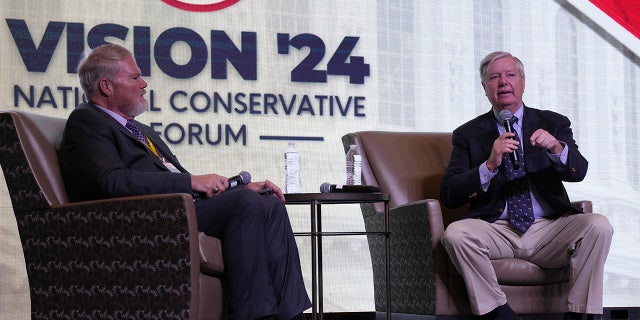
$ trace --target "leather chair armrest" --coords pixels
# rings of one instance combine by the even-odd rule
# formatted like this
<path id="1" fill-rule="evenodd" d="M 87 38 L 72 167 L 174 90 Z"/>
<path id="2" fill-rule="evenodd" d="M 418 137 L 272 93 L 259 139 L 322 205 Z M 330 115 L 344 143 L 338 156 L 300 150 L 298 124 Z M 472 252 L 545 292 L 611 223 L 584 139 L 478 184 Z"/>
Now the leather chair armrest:
<path id="1" fill-rule="evenodd" d="M 100 311 L 104 316 L 111 315 L 115 316 L 124 309 L 132 311 L 145 309 L 145 316 L 161 318 L 169 311 L 197 320 L 200 261 L 195 210 L 191 196 L 187 194 L 167 194 L 118 198 L 63 204 L 42 210 L 21 212 L 16 215 L 25 257 L 31 292 L 32 315 L 69 315 L 84 310 L 90 314 Z"/>
<path id="2" fill-rule="evenodd" d="M 571 204 L 574 208 L 581 209 L 585 213 L 593 213 L 592 202 L 588 200 L 578 200 L 580 201 L 575 201 L 571 202 Z"/>
<path id="3" fill-rule="evenodd" d="M 200 273 L 217 278 L 221 278 L 226 277 L 222 252 L 222 242 L 217 238 L 209 236 L 202 232 L 199 232 L 199 242 L 201 262 L 200 265 Z"/>

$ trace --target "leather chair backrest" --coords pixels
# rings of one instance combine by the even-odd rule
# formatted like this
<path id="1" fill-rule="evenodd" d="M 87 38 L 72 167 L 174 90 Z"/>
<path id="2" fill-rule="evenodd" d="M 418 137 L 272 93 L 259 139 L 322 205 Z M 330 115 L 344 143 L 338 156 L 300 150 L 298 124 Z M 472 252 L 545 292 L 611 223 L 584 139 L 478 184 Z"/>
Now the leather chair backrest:
<path id="1" fill-rule="evenodd" d="M 451 137 L 453 133 L 447 132 L 396 132 L 374 131 L 362 131 L 345 135 L 342 139 L 346 151 L 349 144 L 357 144 L 362 157 L 363 184 L 381 186 L 382 192 L 390 195 L 390 208 L 424 199 L 439 199 L 441 181 L 448 164 L 452 149 Z M 459 219 L 466 208 L 451 210 L 444 209 L 447 222 Z"/>
<path id="2" fill-rule="evenodd" d="M 19 167 L 27 164 L 46 203 L 31 203 L 30 207 L 43 206 L 49 207 L 69 203 L 59 166 L 57 154 L 67 119 L 58 118 L 23 112 L 6 112 L 3 117 L 10 116 L 13 121 L 13 127 L 19 143 L 26 159 L 26 164 L 20 164 L 22 159 L 19 154 L 14 155 L 14 166 Z M 15 186 L 7 179 L 9 190 L 15 196 L 15 192 L 36 192 L 39 190 L 16 190 Z M 16 138 L 11 132 L 6 132 L 5 139 Z M 4 118 L 3 123 L 10 123 L 9 119 Z M 24 207 L 25 203 L 16 207 L 14 202 L 14 208 Z M 3 128 L 3 130 L 10 130 L 13 128 Z M 16 201 L 13 196 L 12 201 Z"/>

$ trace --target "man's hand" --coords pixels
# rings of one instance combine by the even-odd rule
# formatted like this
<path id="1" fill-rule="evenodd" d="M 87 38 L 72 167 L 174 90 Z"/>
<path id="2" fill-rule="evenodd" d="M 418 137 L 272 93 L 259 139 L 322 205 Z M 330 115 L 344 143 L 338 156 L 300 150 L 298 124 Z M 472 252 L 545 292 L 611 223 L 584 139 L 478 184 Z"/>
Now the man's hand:
<path id="1" fill-rule="evenodd" d="M 206 175 L 192 175 L 191 180 L 192 190 L 195 191 L 205 193 L 207 198 L 209 198 L 222 192 L 228 188 L 229 186 L 228 178 L 215 174 L 208 174 Z"/>
<path id="2" fill-rule="evenodd" d="M 497 138 L 494 142 L 489 159 L 486 162 L 487 169 L 491 172 L 493 172 L 501 165 L 504 153 L 509 153 L 513 152 L 518 149 L 519 141 L 512 139 L 515 135 L 514 133 L 506 132 Z"/>
<path id="3" fill-rule="evenodd" d="M 530 138 L 530 142 L 532 146 L 544 148 L 550 153 L 554 154 L 558 154 L 562 152 L 563 148 L 562 144 L 552 135 L 544 129 L 539 129 L 534 132 Z"/>
<path id="4" fill-rule="evenodd" d="M 284 202 L 285 198 L 283 193 L 281 189 L 276 185 L 268 180 L 264 180 L 266 181 L 258 182 L 252 182 L 248 184 L 247 184 L 246 188 L 253 190 L 257 192 L 263 189 L 269 188 L 272 190 L 272 194 Z"/>

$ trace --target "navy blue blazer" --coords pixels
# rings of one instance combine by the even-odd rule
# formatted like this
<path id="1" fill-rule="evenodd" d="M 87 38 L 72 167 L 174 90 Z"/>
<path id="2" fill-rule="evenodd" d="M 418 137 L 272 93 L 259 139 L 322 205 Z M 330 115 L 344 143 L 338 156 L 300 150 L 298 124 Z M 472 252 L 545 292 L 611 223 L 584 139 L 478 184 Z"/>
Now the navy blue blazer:
<path id="1" fill-rule="evenodd" d="M 174 164 L 180 173 L 170 172 L 158 157 L 154 156 L 152 152 L 126 128 L 93 104 L 81 104 L 72 112 L 68 118 L 59 152 L 59 161 L 67 192 L 71 201 L 80 201 L 125 196 L 174 193 L 192 193 L 190 174 L 180 164 L 178 160 L 168 147 L 150 127 L 138 122 L 140 128 L 167 160 Z"/>
<path id="2" fill-rule="evenodd" d="M 588 162 L 581 154 L 574 140 L 570 122 L 567 117 L 551 111 L 535 109 L 524 106 L 522 127 L 525 170 L 530 183 L 539 191 L 539 200 L 544 201 L 552 208 L 551 217 L 570 212 L 581 212 L 571 206 L 563 181 L 576 182 L 584 180 L 588 167 Z M 446 207 L 455 208 L 469 204 L 469 210 L 465 218 L 478 218 L 491 222 L 496 221 L 503 212 L 505 205 L 505 192 L 506 176 L 499 172 L 491 181 L 487 191 L 483 191 L 479 176 L 479 166 L 488 159 L 494 142 L 499 136 L 496 118 L 491 110 L 471 120 L 454 130 L 452 137 L 453 151 L 441 185 L 441 200 Z M 565 142 L 568 149 L 567 165 L 560 170 L 554 167 L 545 149 L 531 146 L 528 138 L 539 128 L 547 131 L 559 140 Z M 503 170 L 502 165 L 498 170 Z"/>

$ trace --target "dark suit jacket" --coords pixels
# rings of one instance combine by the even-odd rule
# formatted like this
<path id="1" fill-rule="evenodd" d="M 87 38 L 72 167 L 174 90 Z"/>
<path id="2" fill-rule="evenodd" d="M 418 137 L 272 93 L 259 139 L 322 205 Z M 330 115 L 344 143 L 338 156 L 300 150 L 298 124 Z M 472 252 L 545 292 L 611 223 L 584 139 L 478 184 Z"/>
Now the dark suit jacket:
<path id="1" fill-rule="evenodd" d="M 523 145 L 526 174 L 530 182 L 539 192 L 538 197 L 552 208 L 551 216 L 569 212 L 580 212 L 571 206 L 563 181 L 574 182 L 583 180 L 587 172 L 588 162 L 580 153 L 574 139 L 568 118 L 555 112 L 530 108 L 524 106 L 522 130 L 524 138 Z M 465 214 L 467 218 L 480 218 L 490 222 L 497 220 L 502 213 L 505 205 L 505 193 L 506 176 L 500 172 L 492 179 L 486 192 L 482 189 L 479 176 L 479 166 L 488 159 L 495 140 L 499 135 L 496 119 L 491 110 L 464 124 L 455 130 L 452 137 L 453 151 L 441 185 L 441 199 L 446 207 L 455 208 L 470 203 L 469 213 Z M 546 130 L 557 139 L 566 143 L 568 149 L 567 165 L 560 170 L 554 167 L 544 148 L 534 147 L 529 143 L 529 137 L 539 128 Z"/>
<path id="2" fill-rule="evenodd" d="M 75 109 L 68 118 L 59 152 L 59 159 L 66 189 L 71 201 L 91 200 L 122 196 L 192 192 L 190 175 L 180 164 L 178 160 L 168 147 L 150 127 L 138 123 L 142 131 L 149 137 L 156 148 L 182 172 L 180 173 L 170 172 L 156 156 L 148 156 L 153 153 L 128 130 L 109 115 L 92 104 L 82 104 Z"/>

